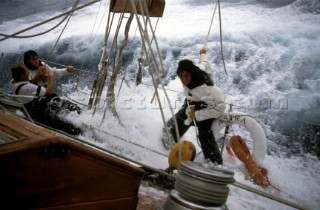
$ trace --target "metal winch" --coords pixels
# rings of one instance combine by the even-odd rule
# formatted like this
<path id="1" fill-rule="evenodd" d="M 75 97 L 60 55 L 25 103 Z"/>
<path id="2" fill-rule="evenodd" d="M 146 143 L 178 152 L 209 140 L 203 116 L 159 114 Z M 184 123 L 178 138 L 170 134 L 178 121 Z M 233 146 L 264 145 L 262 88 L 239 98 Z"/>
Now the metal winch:
<path id="1" fill-rule="evenodd" d="M 218 210 L 227 209 L 225 204 L 229 193 L 229 187 L 226 185 L 235 182 L 234 176 L 234 172 L 217 165 L 211 165 L 203 163 L 199 163 L 190 161 L 181 161 L 180 166 L 180 170 L 176 176 L 175 187 L 170 193 L 165 202 L 163 206 L 163 210 L 187 210 L 191 209 L 204 210 Z"/>

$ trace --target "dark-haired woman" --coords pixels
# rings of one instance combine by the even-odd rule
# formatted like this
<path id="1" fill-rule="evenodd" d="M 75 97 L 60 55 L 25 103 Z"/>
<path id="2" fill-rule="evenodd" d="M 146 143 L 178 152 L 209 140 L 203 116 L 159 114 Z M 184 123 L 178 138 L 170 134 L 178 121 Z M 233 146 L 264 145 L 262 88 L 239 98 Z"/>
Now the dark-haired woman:
<path id="1" fill-rule="evenodd" d="M 221 165 L 222 161 L 221 153 L 212 132 L 211 127 L 213 120 L 224 113 L 225 105 L 225 96 L 223 91 L 219 88 L 208 83 L 207 79 L 200 68 L 193 64 L 193 62 L 189 60 L 183 60 L 178 63 L 177 74 L 183 84 L 186 100 L 183 106 L 175 115 L 180 136 L 183 136 L 192 125 L 194 125 L 193 121 L 195 122 L 198 129 L 198 136 L 203 152 L 204 158 L 208 159 L 214 163 Z M 174 124 L 174 120 L 170 119 L 167 123 L 171 137 L 175 143 L 178 141 Z M 163 137 L 164 146 L 168 146 L 166 144 L 165 137 Z M 204 54 L 206 52 L 201 49 L 200 54 Z M 194 107 L 191 110 L 190 107 Z"/>

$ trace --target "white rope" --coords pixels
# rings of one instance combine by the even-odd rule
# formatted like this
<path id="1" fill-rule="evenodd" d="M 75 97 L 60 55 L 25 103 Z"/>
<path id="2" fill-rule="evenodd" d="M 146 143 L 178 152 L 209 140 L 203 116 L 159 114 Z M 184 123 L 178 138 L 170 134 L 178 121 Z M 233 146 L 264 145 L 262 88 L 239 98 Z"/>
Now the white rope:
<path id="1" fill-rule="evenodd" d="M 196 132 L 196 137 L 198 144 L 200 147 L 201 149 L 201 146 L 198 133 L 198 129 L 197 124 L 195 118 L 192 118 L 192 120 L 194 124 Z M 190 106 L 189 101 L 190 100 L 186 99 L 188 108 L 191 112 L 192 109 L 194 112 L 194 108 Z"/>
<path id="2" fill-rule="evenodd" d="M 220 149 L 221 153 L 221 157 L 223 154 L 223 152 L 224 148 L 227 135 L 228 135 L 230 126 L 232 126 L 231 121 L 231 117 L 230 115 L 227 121 L 226 120 L 226 125 L 224 134 L 223 141 L 221 147 L 221 151 Z M 229 113 L 233 110 L 232 109 L 233 104 L 230 104 Z"/>
<path id="3" fill-rule="evenodd" d="M 88 58 L 90 58 L 93 54 L 93 49 L 94 45 L 90 44 L 92 43 L 94 39 L 93 37 L 96 37 L 98 33 L 98 29 L 99 29 L 101 25 L 103 20 L 104 20 L 105 14 L 107 10 L 107 6 L 104 12 L 102 17 L 101 18 L 99 25 L 97 28 L 95 36 L 93 36 L 94 32 L 94 29 L 98 20 L 98 15 L 99 17 L 100 10 L 102 3 L 102 1 L 101 0 L 99 7 L 94 23 L 92 28 L 92 32 L 91 32 L 89 40 L 88 45 L 90 45 L 88 49 L 86 49 L 86 55 L 84 60 L 83 58 L 83 61 L 79 70 L 78 73 L 77 77 L 76 90 L 79 91 L 79 84 L 82 72 L 84 71 L 83 69 L 86 62 Z"/>
<path id="4" fill-rule="evenodd" d="M 204 44 L 204 48 L 206 48 L 207 43 L 209 35 L 210 35 L 210 33 L 213 22 L 216 11 L 216 10 L 218 3 L 217 1 L 215 5 L 215 6 L 211 20 L 211 22 L 209 28 L 208 33 L 206 37 L 205 43 Z"/>
<path id="5" fill-rule="evenodd" d="M 68 24 L 73 14 L 73 12 L 70 12 L 66 18 L 68 17 L 68 19 L 65 25 L 57 39 L 50 52 L 48 56 L 47 55 L 47 60 L 50 60 L 51 54 L 52 56 L 53 51 L 58 43 L 60 39 Z M 75 2 L 72 8 L 72 9 L 76 8 L 76 7 L 79 3 L 80 0 L 75 0 Z"/>
<path id="6" fill-rule="evenodd" d="M 69 14 L 69 12 L 59 23 L 47 30 L 39 33 L 30 35 L 18 36 L 14 35 L 16 36 L 8 35 L 0 33 L 1 36 L 4 36 L 10 38 L 16 38 L 20 39 L 31 38 L 43 35 L 44 34 L 48 33 L 53 30 L 59 26 L 68 18 Z M 2 41 L 1 39 L 0 41 Z"/>
<path id="7" fill-rule="evenodd" d="M 102 120 L 104 120 L 106 115 L 106 110 L 111 107 L 112 104 L 115 103 L 115 96 L 114 91 L 115 81 L 119 72 L 120 72 L 122 65 L 122 57 L 123 51 L 126 46 L 128 42 L 129 31 L 133 17 L 133 13 L 131 13 L 130 16 L 127 21 L 125 28 L 125 33 L 124 31 L 125 37 L 120 47 L 118 55 L 117 63 L 116 67 L 111 76 L 111 77 L 107 92 L 108 104 L 107 109 L 105 109 Z M 108 89 L 111 88 L 112 90 L 112 91 Z M 115 108 L 114 109 L 115 111 Z"/>
<path id="8" fill-rule="evenodd" d="M 123 18 L 123 14 L 120 16 L 112 44 L 112 45 L 106 59 L 105 58 L 106 52 L 106 48 L 108 41 L 109 35 L 111 31 L 111 27 L 113 22 L 114 14 L 113 14 L 111 22 L 111 26 L 109 26 L 110 22 L 107 23 L 105 37 L 102 49 L 100 60 L 98 67 L 98 71 L 96 75 L 95 83 L 92 90 L 90 99 L 89 104 L 89 109 L 94 108 L 93 115 L 95 114 L 96 109 L 96 105 L 99 103 L 104 85 L 105 79 L 106 81 L 107 72 L 111 63 L 111 57 L 114 53 L 118 35 L 122 22 Z M 102 64 L 105 63 L 105 65 Z"/>
<path id="9" fill-rule="evenodd" d="M 166 125 L 165 119 L 162 107 L 162 104 L 158 94 L 157 88 L 159 84 L 165 91 L 164 87 L 161 81 L 161 77 L 160 73 L 159 68 L 156 61 L 155 55 L 151 46 L 151 43 L 148 34 L 143 28 L 141 23 L 138 17 L 137 10 L 135 6 L 134 0 L 131 0 L 131 4 L 133 5 L 133 10 L 135 14 L 137 20 L 140 33 L 143 42 L 143 46 L 146 53 L 147 52 L 145 44 L 148 44 L 150 50 L 150 54 L 148 56 L 149 70 L 151 70 L 150 67 L 151 66 L 150 61 L 150 55 L 152 58 L 153 62 L 156 74 L 157 74 L 158 82 L 156 82 L 153 75 L 151 71 L 150 72 L 151 77 L 154 85 L 155 91 L 156 96 L 159 103 L 161 116 L 164 124 L 165 125 Z M 160 51 L 154 31 L 150 21 L 146 21 L 151 29 L 152 36 L 154 37 L 154 44 L 155 42 L 157 52 L 159 56 L 159 60 L 161 69 L 164 69 L 163 64 L 163 63 Z M 148 18 L 149 18 L 149 14 L 147 9 L 145 10 L 141 7 L 147 8 L 144 1 L 139 0 L 139 5 L 143 15 L 144 15 Z M 164 91 L 165 96 L 168 102 L 172 115 L 174 116 L 173 110 L 168 94 Z M 172 144 L 167 127 L 165 126 L 166 133 L 170 145 L 172 146 Z M 178 140 L 179 138 L 178 127 L 175 117 L 174 119 L 174 123 L 176 128 L 177 134 Z M 147 27 L 146 25 L 145 28 Z"/>
<path id="10" fill-rule="evenodd" d="M 46 63 L 51 65 L 52 64 L 56 65 L 57 66 L 64 67 L 62 68 L 67 68 L 67 65 L 51 61 L 43 59 L 40 61 L 44 61 Z M 94 74 L 96 73 L 92 71 L 87 69 L 86 70 L 79 68 L 81 69 L 77 68 L 74 68 L 75 71 L 80 71 L 85 72 L 89 74 Z"/>
<path id="11" fill-rule="evenodd" d="M 145 1 L 141 2 L 141 0 L 139 0 L 140 11 L 141 10 L 142 11 L 142 15 L 146 15 L 145 28 L 147 28 L 147 23 L 149 23 L 149 27 L 151 28 L 152 36 L 152 38 L 150 42 L 149 39 L 148 34 L 146 30 L 141 30 L 141 24 L 138 24 L 142 39 L 147 41 L 149 48 L 147 56 L 148 57 L 149 69 L 149 71 L 151 67 L 149 54 L 151 51 L 151 55 L 154 62 L 155 70 L 157 74 L 158 81 L 156 82 L 152 73 L 151 71 L 150 73 L 154 86 L 155 90 L 153 99 L 155 95 L 159 104 L 161 116 L 163 121 L 164 126 L 167 139 L 170 146 L 171 148 L 173 145 L 172 141 L 170 137 L 170 136 L 164 115 L 162 107 L 160 98 L 159 97 L 157 87 L 158 89 L 159 83 L 162 88 L 163 88 L 165 96 L 167 99 L 172 116 L 173 116 L 174 124 L 176 132 L 177 139 L 180 139 L 180 133 L 179 135 L 178 125 L 174 115 L 172 106 L 169 98 L 161 81 L 161 77 L 158 65 L 153 52 L 151 45 L 153 40 L 155 40 L 155 43 L 159 58 L 161 69 L 164 69 L 161 55 L 159 47 L 156 39 L 155 32 L 151 24 L 151 21 L 146 21 L 150 19 L 149 18 L 148 10 Z M 138 18 L 138 23 L 140 23 L 139 19 Z M 133 5 L 133 0 L 131 0 L 131 1 Z M 134 6 L 135 11 L 136 13 L 136 9 Z M 146 35 L 144 37 L 142 34 Z M 145 33 L 141 33 L 143 31 Z M 153 100 L 152 98 L 151 103 Z"/>
<path id="12" fill-rule="evenodd" d="M 79 10 L 97 2 L 102 0 L 92 0 L 91 2 L 84 4 L 76 8 L 70 10 L 66 12 L 61 14 L 48 19 L 44 21 L 27 28 L 26 28 L 22 30 L 17 32 L 10 35 L 0 34 L 1 35 L 6 37 L 0 39 L 0 42 L 5 40 L 9 38 L 15 38 L 15 36 L 22 33 L 30 30 L 39 26 L 47 23 L 51 21 L 59 18 L 63 16 L 65 16 L 71 13 L 72 12 Z"/>
<path id="13" fill-rule="evenodd" d="M 220 41 L 221 55 L 224 69 L 225 73 L 226 75 L 227 73 L 224 57 L 223 48 L 222 29 L 221 13 L 220 6 L 220 0 L 217 0 L 218 4 L 219 14 L 219 20 L 220 36 Z"/>

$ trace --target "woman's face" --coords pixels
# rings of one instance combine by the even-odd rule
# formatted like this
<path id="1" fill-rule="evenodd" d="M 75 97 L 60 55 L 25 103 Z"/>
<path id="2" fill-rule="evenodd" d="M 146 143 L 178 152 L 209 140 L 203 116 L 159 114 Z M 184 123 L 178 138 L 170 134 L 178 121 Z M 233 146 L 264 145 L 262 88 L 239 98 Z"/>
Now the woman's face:
<path id="1" fill-rule="evenodd" d="M 33 66 L 34 66 L 38 67 L 39 65 L 39 57 L 37 56 L 30 56 L 29 63 Z"/>
<path id="2" fill-rule="evenodd" d="M 185 86 L 189 84 L 191 80 L 191 74 L 185 71 L 183 71 L 178 74 L 178 75 L 183 85 L 185 85 Z"/>

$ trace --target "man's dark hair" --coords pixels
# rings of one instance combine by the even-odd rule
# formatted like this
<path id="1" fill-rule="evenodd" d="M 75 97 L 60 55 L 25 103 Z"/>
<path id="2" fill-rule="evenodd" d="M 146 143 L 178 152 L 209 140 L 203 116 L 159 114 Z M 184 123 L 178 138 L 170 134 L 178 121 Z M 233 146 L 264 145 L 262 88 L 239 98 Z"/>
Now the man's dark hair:
<path id="1" fill-rule="evenodd" d="M 24 53 L 24 64 L 27 64 L 29 60 L 32 56 L 38 56 L 37 52 L 33 50 L 30 50 Z"/>
<path id="2" fill-rule="evenodd" d="M 14 66 L 13 66 L 11 70 L 13 79 L 16 81 L 20 80 L 22 74 L 23 75 L 25 74 L 25 72 L 24 68 L 20 65 L 16 65 Z"/>

